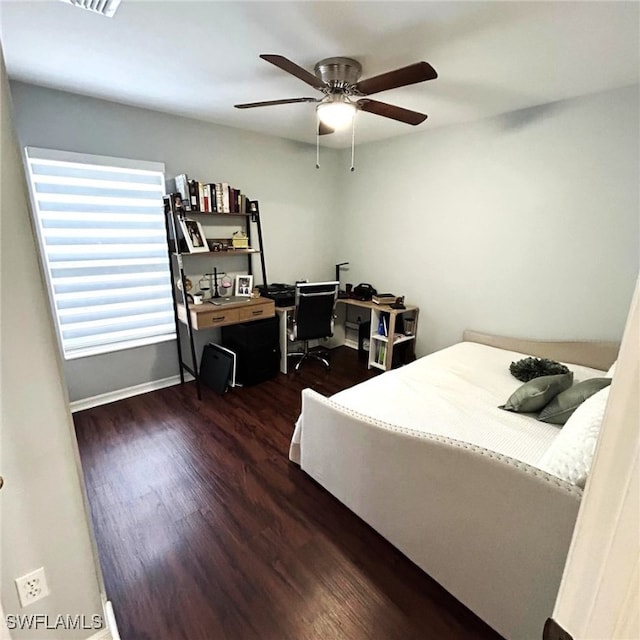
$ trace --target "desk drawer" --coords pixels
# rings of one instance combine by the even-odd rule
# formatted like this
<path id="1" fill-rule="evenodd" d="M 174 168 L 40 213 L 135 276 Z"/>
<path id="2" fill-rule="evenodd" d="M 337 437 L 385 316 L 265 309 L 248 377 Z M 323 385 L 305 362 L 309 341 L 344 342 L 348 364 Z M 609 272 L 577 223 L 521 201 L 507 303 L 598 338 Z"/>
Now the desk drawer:
<path id="1" fill-rule="evenodd" d="M 207 313 L 192 314 L 192 319 L 193 325 L 196 330 L 220 326 L 241 321 L 240 320 L 239 315 L 239 310 L 234 308 L 235 309 L 215 309 Z M 194 321 L 194 315 L 196 315 L 195 322 Z"/>
<path id="2" fill-rule="evenodd" d="M 253 305 L 238 309 L 239 322 L 249 321 L 272 316 L 274 315 L 274 310 L 272 304 L 261 304 L 259 305 Z"/>

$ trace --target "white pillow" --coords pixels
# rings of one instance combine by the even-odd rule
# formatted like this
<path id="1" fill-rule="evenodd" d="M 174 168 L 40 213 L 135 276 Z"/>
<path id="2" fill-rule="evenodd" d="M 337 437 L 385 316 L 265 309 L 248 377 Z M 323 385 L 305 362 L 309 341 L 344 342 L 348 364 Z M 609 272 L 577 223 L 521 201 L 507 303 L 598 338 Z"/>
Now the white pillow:
<path id="1" fill-rule="evenodd" d="M 617 362 L 617 359 L 611 366 L 605 375 L 605 377 L 612 378 L 613 378 Z"/>
<path id="2" fill-rule="evenodd" d="M 575 410 L 540 460 L 538 467 L 545 471 L 580 487 L 584 487 L 589 472 L 607 401 L 610 387 L 606 387 L 587 399 Z"/>

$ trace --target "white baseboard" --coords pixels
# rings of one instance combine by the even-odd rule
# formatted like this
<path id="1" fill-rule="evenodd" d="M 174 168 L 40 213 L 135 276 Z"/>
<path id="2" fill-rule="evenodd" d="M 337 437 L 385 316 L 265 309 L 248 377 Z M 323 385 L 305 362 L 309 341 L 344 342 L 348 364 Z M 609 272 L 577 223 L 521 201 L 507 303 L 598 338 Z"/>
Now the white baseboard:
<path id="1" fill-rule="evenodd" d="M 105 610 L 105 616 L 107 621 L 107 625 L 111 633 L 112 640 L 121 640 L 116 620 L 115 615 L 111 601 L 107 601 L 104 608 Z"/>
<path id="2" fill-rule="evenodd" d="M 165 378 L 117 390 L 75 401 L 70 403 L 71 413 L 79 411 L 135 396 L 168 387 L 176 385 L 180 383 L 180 376 L 176 375 Z M 185 374 L 185 381 L 193 380 L 192 376 Z"/>
<path id="3" fill-rule="evenodd" d="M 121 640 L 118 629 L 111 601 L 106 601 L 103 606 L 105 627 L 91 636 L 86 640 Z"/>

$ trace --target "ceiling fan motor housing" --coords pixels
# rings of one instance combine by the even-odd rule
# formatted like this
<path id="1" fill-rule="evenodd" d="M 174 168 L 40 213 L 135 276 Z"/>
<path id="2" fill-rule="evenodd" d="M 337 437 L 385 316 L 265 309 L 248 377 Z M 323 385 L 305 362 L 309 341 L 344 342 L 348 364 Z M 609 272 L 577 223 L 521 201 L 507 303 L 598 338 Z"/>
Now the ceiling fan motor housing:
<path id="1" fill-rule="evenodd" d="M 353 59 L 344 57 L 332 57 L 321 60 L 317 63 L 314 68 L 315 75 L 320 78 L 333 89 L 344 89 L 357 83 L 362 73 L 362 68 L 359 62 Z"/>

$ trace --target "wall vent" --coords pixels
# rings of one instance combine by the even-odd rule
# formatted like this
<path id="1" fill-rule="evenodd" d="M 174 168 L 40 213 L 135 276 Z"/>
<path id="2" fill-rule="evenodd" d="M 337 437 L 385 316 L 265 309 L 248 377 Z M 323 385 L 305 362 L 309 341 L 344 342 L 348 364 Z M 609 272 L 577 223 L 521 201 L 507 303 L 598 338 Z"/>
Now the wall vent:
<path id="1" fill-rule="evenodd" d="M 120 4 L 121 0 L 60 0 L 68 4 L 94 12 L 107 17 L 113 17 L 117 9 Z"/>

